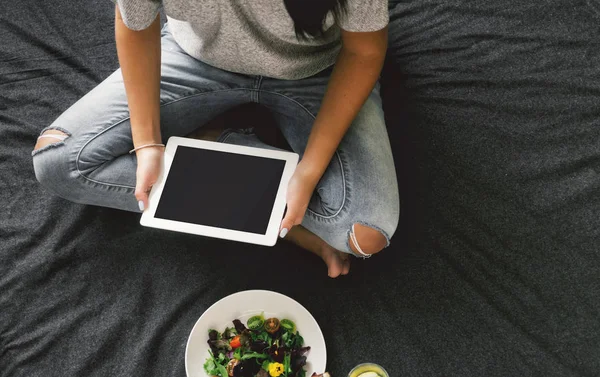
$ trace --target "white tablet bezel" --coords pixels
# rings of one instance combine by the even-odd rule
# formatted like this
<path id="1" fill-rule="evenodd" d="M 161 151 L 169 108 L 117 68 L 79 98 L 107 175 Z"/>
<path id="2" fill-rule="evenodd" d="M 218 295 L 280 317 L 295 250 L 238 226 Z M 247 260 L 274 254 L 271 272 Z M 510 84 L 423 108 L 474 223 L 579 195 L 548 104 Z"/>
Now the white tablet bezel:
<path id="1" fill-rule="evenodd" d="M 286 206 L 286 196 L 288 183 L 294 172 L 299 160 L 298 154 L 290 152 L 243 146 L 178 137 L 170 137 L 166 145 L 161 173 L 156 183 L 149 194 L 149 206 L 143 213 L 139 223 L 144 226 L 211 237 L 267 246 L 274 246 L 278 238 L 280 225 Z M 238 154 L 283 160 L 285 165 L 265 235 L 195 224 L 164 219 L 156 218 L 155 213 L 176 151 L 179 146 L 191 147 Z"/>

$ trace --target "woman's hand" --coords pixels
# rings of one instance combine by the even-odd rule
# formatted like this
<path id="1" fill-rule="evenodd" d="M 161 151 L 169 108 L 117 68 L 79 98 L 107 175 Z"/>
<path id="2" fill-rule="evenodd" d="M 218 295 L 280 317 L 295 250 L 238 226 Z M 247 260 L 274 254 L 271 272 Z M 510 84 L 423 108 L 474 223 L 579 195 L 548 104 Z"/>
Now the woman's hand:
<path id="1" fill-rule="evenodd" d="M 140 149 L 136 152 L 137 160 L 136 183 L 135 194 L 140 210 L 143 211 L 148 207 L 148 196 L 152 187 L 157 181 L 161 171 L 164 151 L 164 148 L 160 147 L 149 147 Z"/>
<path id="2" fill-rule="evenodd" d="M 289 182 L 286 199 L 287 201 L 287 211 L 280 228 L 280 238 L 284 238 L 293 226 L 301 224 L 313 193 L 320 177 L 313 172 L 305 163 L 300 162 Z"/>

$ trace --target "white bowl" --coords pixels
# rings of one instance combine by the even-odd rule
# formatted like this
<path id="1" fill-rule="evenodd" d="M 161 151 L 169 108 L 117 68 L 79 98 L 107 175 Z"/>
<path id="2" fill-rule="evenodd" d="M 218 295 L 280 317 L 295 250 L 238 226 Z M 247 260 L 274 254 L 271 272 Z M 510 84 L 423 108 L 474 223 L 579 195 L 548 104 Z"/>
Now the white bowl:
<path id="1" fill-rule="evenodd" d="M 189 336 L 186 348 L 185 361 L 186 373 L 188 377 L 210 377 L 202 367 L 209 356 L 209 347 L 207 343 L 209 329 L 214 329 L 221 332 L 227 327 L 233 327 L 233 320 L 238 319 L 244 323 L 252 316 L 264 313 L 265 318 L 274 317 L 281 319 L 286 318 L 295 322 L 298 331 L 304 339 L 304 346 L 310 346 L 310 350 L 307 355 L 306 376 L 309 377 L 315 372 L 319 374 L 325 372 L 327 355 L 325 342 L 321 329 L 312 315 L 304 307 L 294 300 L 284 295 L 274 292 L 262 290 L 250 290 L 236 293 L 221 299 L 205 311 L 195 324 Z"/>

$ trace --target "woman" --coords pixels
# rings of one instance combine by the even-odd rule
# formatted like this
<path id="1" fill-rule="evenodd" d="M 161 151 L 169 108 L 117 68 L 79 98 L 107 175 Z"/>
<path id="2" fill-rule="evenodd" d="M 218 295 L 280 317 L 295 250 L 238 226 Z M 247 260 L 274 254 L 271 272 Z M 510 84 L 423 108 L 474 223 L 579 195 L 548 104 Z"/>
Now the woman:
<path id="1" fill-rule="evenodd" d="M 148 206 L 148 193 L 158 176 L 164 141 L 173 136 L 184 136 L 224 111 L 246 102 L 257 102 L 271 109 L 287 142 L 302 158 L 290 182 L 287 194 L 287 211 L 281 225 L 281 236 L 321 256 L 327 265 L 329 276 L 336 277 L 349 271 L 349 255 L 369 257 L 386 247 L 397 226 L 399 213 L 399 199 L 393 159 L 383 117 L 377 82 L 386 52 L 388 12 L 386 0 L 117 0 L 115 28 L 118 56 L 121 68 L 71 107 L 41 134 L 32 154 L 37 179 L 62 197 L 75 202 L 140 212 Z M 265 145 L 252 133 L 227 130 L 218 141 L 259 147 Z M 168 21 L 161 34 L 159 9 L 163 5 Z"/>

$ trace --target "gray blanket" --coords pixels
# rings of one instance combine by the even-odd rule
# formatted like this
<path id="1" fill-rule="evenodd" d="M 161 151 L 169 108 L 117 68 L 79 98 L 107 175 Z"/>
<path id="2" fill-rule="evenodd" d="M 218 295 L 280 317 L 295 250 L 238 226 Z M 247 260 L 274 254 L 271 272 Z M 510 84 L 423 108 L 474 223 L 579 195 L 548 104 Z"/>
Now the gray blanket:
<path id="1" fill-rule="evenodd" d="M 358 362 L 373 361 L 384 365 L 392 376 L 597 376 L 600 366 L 600 3 L 596 0 L 548 0 L 528 2 L 512 0 L 410 0 L 395 2 L 392 12 L 389 60 L 383 80 L 386 112 L 402 191 L 401 228 L 386 251 L 367 261 L 355 260 L 350 276 L 331 281 L 319 259 L 287 244 L 265 248 L 143 228 L 135 214 L 69 203 L 40 188 L 33 174 L 30 152 L 41 129 L 118 67 L 113 36 L 113 7 L 110 1 L 23 0 L 0 3 L 0 377 L 72 376 L 185 376 L 184 355 L 187 336 L 198 317 L 216 300 L 242 289 L 269 289 L 291 296 L 313 313 L 324 333 L 328 349 L 328 368 L 335 377 L 343 377 Z M 265 260 L 279 261 L 270 268 Z"/>

